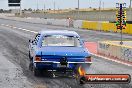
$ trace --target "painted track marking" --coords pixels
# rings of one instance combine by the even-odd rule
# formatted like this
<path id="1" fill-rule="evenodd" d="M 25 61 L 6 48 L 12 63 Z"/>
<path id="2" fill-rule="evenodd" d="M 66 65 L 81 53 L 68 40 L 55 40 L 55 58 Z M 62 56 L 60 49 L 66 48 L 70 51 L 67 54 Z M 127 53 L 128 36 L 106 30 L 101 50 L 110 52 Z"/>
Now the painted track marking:
<path id="1" fill-rule="evenodd" d="M 39 32 L 29 30 L 24 28 L 19 28 L 14 26 L 2 24 L 0 25 L 8 27 L 15 29 L 18 29 L 24 31 L 33 33 L 37 34 Z"/>

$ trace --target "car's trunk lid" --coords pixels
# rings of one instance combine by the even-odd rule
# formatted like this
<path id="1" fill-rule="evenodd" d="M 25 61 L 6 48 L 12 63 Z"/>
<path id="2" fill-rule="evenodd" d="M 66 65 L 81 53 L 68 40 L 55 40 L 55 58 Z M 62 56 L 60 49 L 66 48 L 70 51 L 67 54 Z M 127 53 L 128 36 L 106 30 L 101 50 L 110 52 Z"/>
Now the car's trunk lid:
<path id="1" fill-rule="evenodd" d="M 64 57 L 68 59 L 68 61 L 85 61 L 83 60 L 87 55 L 88 57 L 88 53 L 84 48 L 80 47 L 43 47 L 39 50 L 41 51 L 41 55 L 43 60 L 54 61 L 60 61 L 60 59 Z"/>

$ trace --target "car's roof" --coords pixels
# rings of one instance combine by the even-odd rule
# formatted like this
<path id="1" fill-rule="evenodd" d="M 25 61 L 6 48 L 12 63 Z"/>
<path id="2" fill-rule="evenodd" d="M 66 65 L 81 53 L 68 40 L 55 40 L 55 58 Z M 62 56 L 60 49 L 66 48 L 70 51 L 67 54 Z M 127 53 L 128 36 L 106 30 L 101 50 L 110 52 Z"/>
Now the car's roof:
<path id="1" fill-rule="evenodd" d="M 63 35 L 72 36 L 81 37 L 74 31 L 62 30 L 51 30 L 47 31 L 43 31 L 39 32 L 40 34 L 45 35 Z"/>

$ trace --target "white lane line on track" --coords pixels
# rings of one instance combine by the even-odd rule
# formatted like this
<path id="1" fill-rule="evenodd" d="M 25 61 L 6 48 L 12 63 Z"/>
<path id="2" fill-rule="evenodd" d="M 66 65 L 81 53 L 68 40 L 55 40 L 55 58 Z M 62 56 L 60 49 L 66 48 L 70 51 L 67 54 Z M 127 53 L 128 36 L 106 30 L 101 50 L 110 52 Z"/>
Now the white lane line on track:
<path id="1" fill-rule="evenodd" d="M 17 28 L 21 30 L 23 28 Z"/>
<path id="2" fill-rule="evenodd" d="M 21 30 L 33 33 L 37 34 L 39 32 L 29 30 L 24 28 L 20 28 L 13 26 L 2 24 L 0 25 L 8 27 Z"/>
<path id="3" fill-rule="evenodd" d="M 39 32 L 33 31 L 29 31 L 36 34 Z"/>
<path id="4" fill-rule="evenodd" d="M 27 29 L 21 29 L 21 30 L 33 33 L 35 33 L 35 34 L 39 32 L 29 30 Z"/>
<path id="5" fill-rule="evenodd" d="M 129 66 L 132 66 L 132 65 L 119 61 L 111 59 L 110 58 L 99 55 L 91 53 L 93 55 L 104 59 L 112 61 L 118 63 Z M 1 25 L 5 26 L 4 25 L 8 27 L 14 27 L 12 28 L 17 29 L 29 32 L 37 34 L 39 32 L 29 30 L 27 29 L 22 28 L 18 28 L 14 26 L 15 27 L 3 24 L 1 24 Z"/>
<path id="6" fill-rule="evenodd" d="M 10 26 L 8 25 L 4 25 L 8 27 Z"/>
<path id="7" fill-rule="evenodd" d="M 1 24 L 3 26 L 6 24 Z"/>
<path id="8" fill-rule="evenodd" d="M 14 26 L 9 26 L 11 28 Z"/>
<path id="9" fill-rule="evenodd" d="M 128 64 L 121 61 L 110 59 L 110 58 L 99 55 L 91 53 L 93 55 L 101 58 L 115 62 L 121 64 L 129 66 L 132 66 L 131 64 Z"/>
<path id="10" fill-rule="evenodd" d="M 30 30 L 24 29 L 20 29 L 24 31 L 28 31 Z"/>
<path id="11" fill-rule="evenodd" d="M 13 27 L 15 29 L 18 27 Z"/>

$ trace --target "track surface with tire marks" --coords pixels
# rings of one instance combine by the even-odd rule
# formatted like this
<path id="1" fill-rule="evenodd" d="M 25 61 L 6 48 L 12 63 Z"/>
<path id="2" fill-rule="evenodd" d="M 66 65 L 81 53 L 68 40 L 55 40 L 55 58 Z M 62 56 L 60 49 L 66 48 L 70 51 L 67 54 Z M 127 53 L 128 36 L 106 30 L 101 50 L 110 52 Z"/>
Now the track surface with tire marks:
<path id="1" fill-rule="evenodd" d="M 62 77 L 54 78 L 42 76 L 43 77 L 34 77 L 32 72 L 28 69 L 29 62 L 28 53 L 28 40 L 34 36 L 35 34 L 27 32 L 20 30 L 10 28 L 6 27 L 0 26 L 0 48 L 4 49 L 6 51 L 4 54 L 7 59 L 14 64 L 19 67 L 19 66 L 22 68 L 18 68 L 22 70 L 22 74 L 26 77 L 27 77 L 27 81 L 29 81 L 33 87 L 52 88 L 130 88 L 132 87 L 132 83 L 130 84 L 87 84 L 83 86 L 76 85 L 76 81 L 74 79 L 70 78 L 64 78 Z M 35 31 L 39 31 L 43 29 L 46 30 L 52 29 L 71 30 L 75 30 L 83 37 L 88 41 L 95 41 L 111 39 L 114 40 L 120 40 L 120 36 L 115 34 L 108 33 L 104 33 L 93 31 L 80 30 L 71 28 L 66 28 L 62 27 L 37 24 L 33 24 L 21 22 L 0 19 L 0 23 L 3 24 L 13 25 L 17 27 L 20 27 L 28 29 Z M 132 73 L 131 67 L 130 67 L 113 62 L 109 61 L 99 58 L 94 57 L 93 62 L 94 62 L 91 67 L 89 71 L 89 73 L 103 74 L 108 73 L 108 74 L 113 73 L 126 73 L 132 75 L 131 71 Z M 127 36 L 126 34 L 125 39 L 126 40 L 132 40 L 131 36 Z"/>

